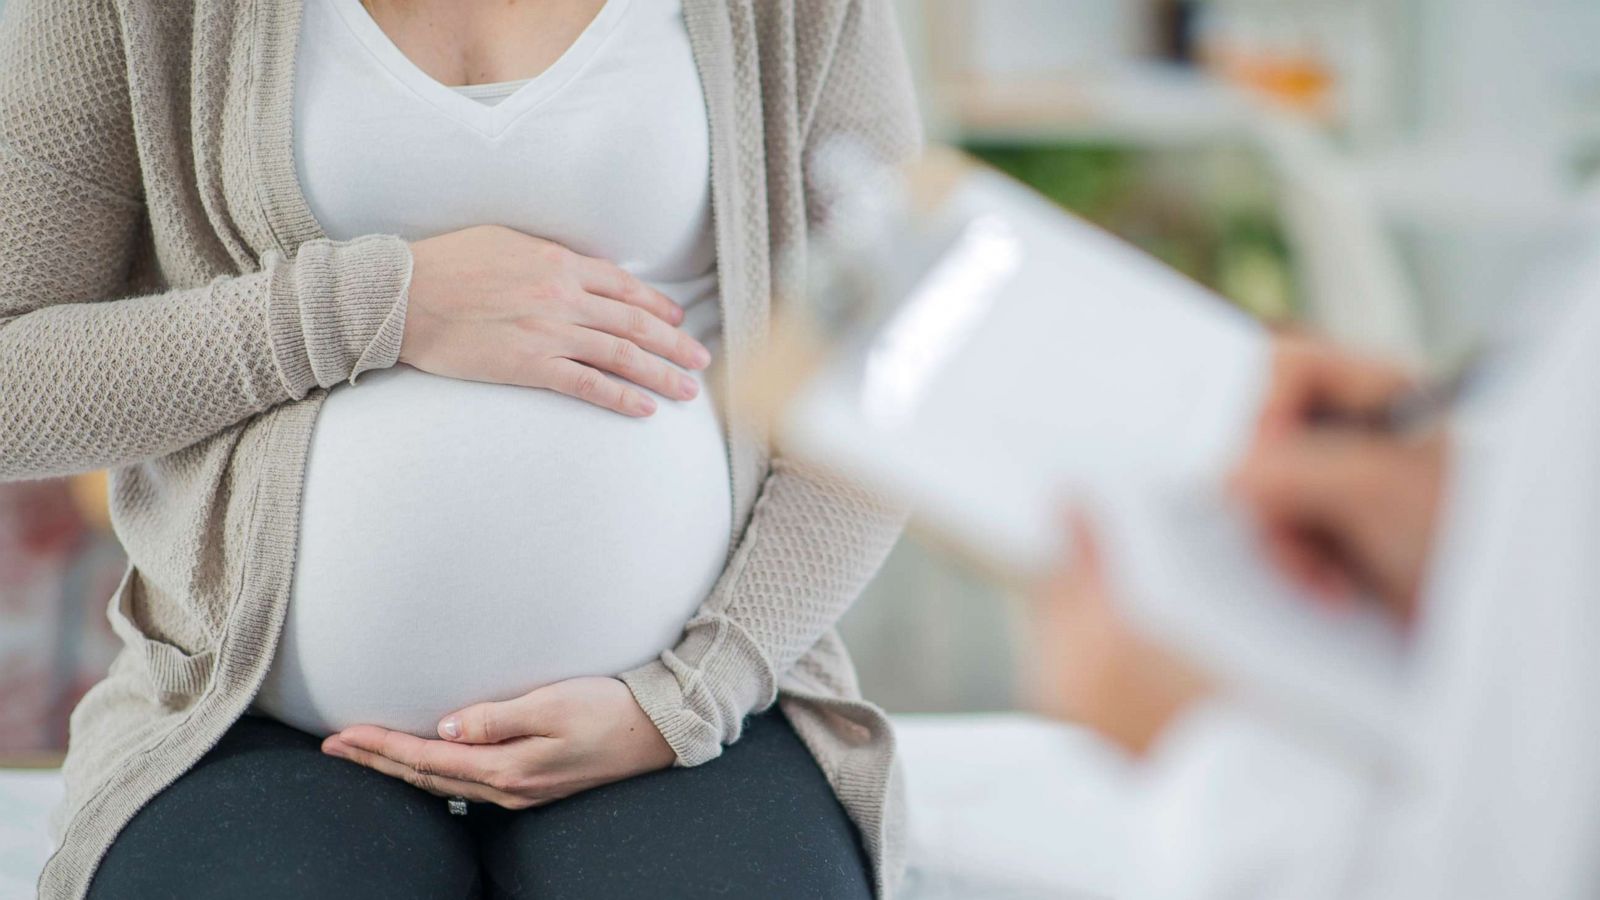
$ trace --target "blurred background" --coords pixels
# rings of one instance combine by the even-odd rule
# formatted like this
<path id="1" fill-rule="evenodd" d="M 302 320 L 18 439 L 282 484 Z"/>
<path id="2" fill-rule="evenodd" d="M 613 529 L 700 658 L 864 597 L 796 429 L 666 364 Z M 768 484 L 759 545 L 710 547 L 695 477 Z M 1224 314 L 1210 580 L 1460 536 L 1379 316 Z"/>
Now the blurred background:
<path id="1" fill-rule="evenodd" d="M 1567 209 L 1600 174 L 1600 3 L 1588 0 L 898 0 L 932 139 L 961 147 L 1150 252 L 1264 318 L 1300 321 L 1360 345 L 1421 360 L 1444 360 L 1468 347 L 1506 301 Z M 106 519 L 103 474 L 67 481 L 0 486 L 0 755 L 48 753 L 65 745 L 66 714 L 117 651 L 103 611 L 124 563 Z M 999 710 L 1019 705 L 1018 606 L 915 535 L 906 538 L 844 625 L 869 696 L 895 712 Z"/>

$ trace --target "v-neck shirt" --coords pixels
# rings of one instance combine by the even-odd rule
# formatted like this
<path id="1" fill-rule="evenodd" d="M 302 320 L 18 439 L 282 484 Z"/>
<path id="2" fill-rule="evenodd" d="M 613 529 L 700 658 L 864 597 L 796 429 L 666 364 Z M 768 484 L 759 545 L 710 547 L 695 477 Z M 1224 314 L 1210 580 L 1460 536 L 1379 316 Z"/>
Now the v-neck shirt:
<path id="1" fill-rule="evenodd" d="M 370 15 L 359 0 L 306 0 L 307 19 L 312 18 L 315 6 L 334 13 L 342 22 L 343 28 L 334 27 L 325 35 L 302 31 L 302 61 L 305 57 L 305 42 L 319 43 L 324 39 L 347 45 L 345 34 L 361 47 L 362 54 L 388 72 L 395 80 L 445 114 L 490 136 L 497 136 L 517 120 L 572 84 L 598 55 L 625 20 L 632 0 L 607 0 L 591 22 L 559 58 L 536 77 L 531 78 L 503 102 L 491 106 L 460 104 L 458 89 L 439 82 L 410 60 Z M 677 8 L 677 3 L 664 4 L 650 0 L 638 0 L 644 7 Z"/>
<path id="2" fill-rule="evenodd" d="M 471 703 L 511 698 L 554 680 L 625 672 L 672 647 L 724 568 L 730 545 L 732 499 L 725 433 L 706 387 L 693 402 L 662 398 L 653 417 L 633 420 L 551 391 L 453 380 L 398 366 L 330 390 L 309 447 L 293 588 L 284 631 L 256 709 L 309 732 L 322 733 L 365 722 L 432 736 L 439 717 Z M 400 52 L 357 0 L 306 0 L 297 60 L 293 139 L 295 162 L 307 205 L 334 240 L 386 233 L 414 240 L 478 225 L 498 224 L 615 262 L 687 307 L 685 329 L 719 353 L 721 320 L 711 214 L 709 128 L 704 95 L 678 0 L 609 0 L 567 52 L 526 83 L 457 90 L 432 79 Z"/>

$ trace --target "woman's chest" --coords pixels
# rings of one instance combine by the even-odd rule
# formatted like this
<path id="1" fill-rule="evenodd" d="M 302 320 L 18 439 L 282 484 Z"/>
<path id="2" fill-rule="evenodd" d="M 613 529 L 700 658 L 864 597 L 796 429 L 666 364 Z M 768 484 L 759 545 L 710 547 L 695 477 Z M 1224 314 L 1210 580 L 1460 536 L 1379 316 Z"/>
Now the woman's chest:
<path id="1" fill-rule="evenodd" d="M 328 235 L 339 240 L 380 232 L 416 239 L 476 225 L 500 224 L 616 262 L 648 280 L 679 281 L 708 273 L 715 262 L 711 226 L 710 143 L 705 101 L 679 5 L 655 0 L 610 0 L 587 30 L 545 71 L 493 104 L 474 99 L 436 81 L 404 55 L 353 0 L 307 0 L 297 61 L 294 140 L 295 169 L 310 208 Z"/>
<path id="2" fill-rule="evenodd" d="M 515 0 L 357 0 L 403 53 L 429 75 L 446 84 L 480 84 L 530 78 L 546 70 L 560 58 L 605 7 L 608 0 L 540 0 L 520 3 Z"/>

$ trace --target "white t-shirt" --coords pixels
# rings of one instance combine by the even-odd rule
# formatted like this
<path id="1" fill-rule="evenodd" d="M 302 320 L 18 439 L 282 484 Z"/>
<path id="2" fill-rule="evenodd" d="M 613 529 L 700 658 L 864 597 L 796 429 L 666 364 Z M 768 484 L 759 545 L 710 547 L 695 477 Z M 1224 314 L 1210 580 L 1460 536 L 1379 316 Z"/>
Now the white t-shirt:
<path id="1" fill-rule="evenodd" d="M 623 672 L 671 646 L 724 567 L 731 537 L 731 491 L 723 429 L 707 390 L 690 402 L 662 398 L 653 417 L 634 420 L 550 391 L 452 380 L 401 366 L 332 389 L 315 428 L 306 476 L 297 564 L 285 630 L 256 709 L 314 734 L 367 722 L 433 737 L 439 717 L 474 702 L 512 698 L 554 680 Z M 456 90 L 434 81 L 406 58 L 355 0 L 307 0 L 298 57 L 294 145 L 299 178 L 312 212 L 333 239 L 388 232 L 412 240 L 482 224 L 504 225 L 619 264 L 687 307 L 686 330 L 718 352 L 721 323 L 710 206 L 708 125 L 701 86 L 677 0 L 610 0 L 569 50 L 544 73 L 519 85 Z"/>

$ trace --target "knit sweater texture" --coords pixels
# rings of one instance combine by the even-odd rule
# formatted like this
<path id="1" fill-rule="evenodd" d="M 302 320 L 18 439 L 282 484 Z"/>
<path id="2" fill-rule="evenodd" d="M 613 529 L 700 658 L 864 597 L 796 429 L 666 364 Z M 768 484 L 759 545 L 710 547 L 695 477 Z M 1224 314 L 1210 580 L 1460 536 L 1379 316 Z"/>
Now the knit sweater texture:
<path id="1" fill-rule="evenodd" d="M 38 883 L 42 898 L 82 898 L 102 855 L 136 811 L 197 761 L 248 707 L 271 662 L 289 598 L 307 446 L 326 389 L 398 362 L 412 261 L 407 243 L 387 234 L 334 243 L 323 234 L 296 184 L 290 132 L 300 0 L 10 0 L 0 18 L 0 480 L 40 478 L 110 468 L 114 527 L 131 561 L 107 614 L 126 647 L 74 712 L 64 772 L 68 791 L 53 823 L 57 846 Z M 860 829 L 882 894 L 892 893 L 902 871 L 904 837 L 892 733 L 883 713 L 862 699 L 835 624 L 895 542 L 901 515 L 868 495 L 772 453 L 759 423 L 731 408 L 726 415 L 734 505 L 733 550 L 725 572 L 674 648 L 622 677 L 686 767 L 716 758 L 750 713 L 780 703 Z M 820 148 L 839 135 L 891 162 L 912 158 L 921 143 L 915 102 L 889 0 L 684 0 L 685 17 L 705 91 L 711 132 L 713 205 L 725 331 L 717 388 L 725 395 L 768 340 L 772 299 L 803 293 L 807 232 L 829 212 L 810 175 Z"/>

